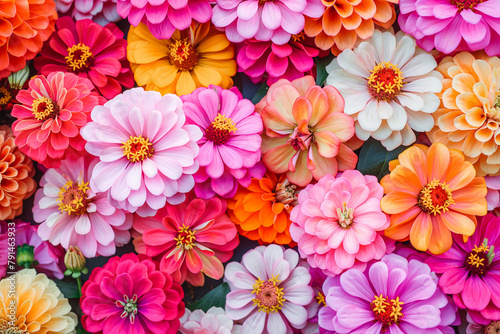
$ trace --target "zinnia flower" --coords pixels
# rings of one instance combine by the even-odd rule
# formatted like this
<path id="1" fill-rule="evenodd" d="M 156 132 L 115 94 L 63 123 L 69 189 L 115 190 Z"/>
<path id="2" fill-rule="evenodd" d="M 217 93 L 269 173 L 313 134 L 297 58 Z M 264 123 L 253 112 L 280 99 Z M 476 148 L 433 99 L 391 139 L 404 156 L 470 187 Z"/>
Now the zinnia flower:
<path id="1" fill-rule="evenodd" d="M 275 243 L 285 245 L 295 245 L 290 235 L 289 229 L 291 224 L 290 213 L 295 205 L 298 204 L 297 198 L 299 191 L 296 185 L 290 183 L 284 174 L 278 176 L 270 172 L 261 178 L 252 178 L 251 182 L 246 188 L 240 187 L 232 200 L 228 200 L 228 213 L 231 219 L 237 226 L 240 234 L 251 240 L 257 240 L 261 243 Z"/>
<path id="2" fill-rule="evenodd" d="M 216 5 L 213 10 L 212 22 L 216 27 L 224 29 L 229 40 L 235 43 L 243 42 L 246 39 L 254 38 L 259 41 L 267 41 L 271 40 L 277 44 L 284 44 L 288 42 L 292 34 L 297 34 L 303 30 L 305 20 L 304 15 L 314 18 L 320 17 L 323 13 L 325 8 L 321 0 L 279 0 L 275 1 L 251 0 L 218 0 Z"/>
<path id="3" fill-rule="evenodd" d="M 47 278 L 46 274 L 37 274 L 34 269 L 24 269 L 11 276 L 0 281 L 0 305 L 4 305 L 0 309 L 0 333 L 25 333 L 38 334 L 47 333 L 70 334 L 75 333 L 75 328 L 78 322 L 77 317 L 71 310 L 71 306 L 54 282 Z M 14 289 L 15 293 L 10 293 Z"/>
<path id="4" fill-rule="evenodd" d="M 394 7 L 400 0 L 362 0 L 358 1 L 342 0 L 336 1 L 322 1 L 326 8 L 325 12 L 318 19 L 306 17 L 304 29 L 305 33 L 310 37 L 314 37 L 315 45 L 323 50 L 331 50 L 333 54 L 337 55 L 344 50 L 353 48 L 358 40 L 370 38 L 374 32 L 375 25 L 387 29 L 389 29 L 396 20 L 396 13 Z"/>
<path id="5" fill-rule="evenodd" d="M 460 149 L 465 155 L 467 160 L 473 163 L 479 177 L 487 174 L 494 175 L 500 173 L 500 140 L 498 136 L 500 132 L 500 59 L 496 57 L 488 57 L 480 53 L 473 55 L 467 52 L 462 52 L 453 57 L 447 57 L 443 59 L 437 69 L 444 76 L 443 83 L 444 88 L 439 95 L 442 103 L 440 109 L 433 114 L 435 121 L 435 126 L 429 134 L 429 139 L 433 142 L 440 142 L 451 148 Z"/>
<path id="6" fill-rule="evenodd" d="M 236 63 L 234 59 L 234 47 L 227 39 L 222 32 L 218 31 L 209 23 L 204 24 L 192 24 L 187 31 L 175 31 L 170 39 L 156 39 L 150 32 L 145 24 L 140 24 L 136 27 L 130 27 L 128 38 L 127 54 L 136 81 L 139 86 L 145 86 L 146 90 L 156 90 L 163 94 L 174 93 L 180 96 L 192 93 L 197 88 L 212 85 L 219 86 L 226 89 L 234 85 L 231 77 L 236 74 Z"/>
<path id="7" fill-rule="evenodd" d="M 398 22 L 402 30 L 416 38 L 419 46 L 428 51 L 434 48 L 446 54 L 462 50 L 484 50 L 491 56 L 500 54 L 500 32 L 498 28 L 500 24 L 500 18 L 498 11 L 500 4 L 500 0 L 437 0 L 399 0 L 400 12 Z"/>
<path id="8" fill-rule="evenodd" d="M 224 309 L 219 307 L 211 307 L 206 313 L 201 310 L 196 310 L 192 312 L 187 309 L 183 317 L 180 319 L 181 325 L 179 332 L 183 334 L 197 334 L 201 333 L 206 334 L 239 334 L 241 331 L 241 325 L 233 324 L 233 321 L 229 318 L 227 316 Z"/>
<path id="9" fill-rule="evenodd" d="M 92 21 L 104 26 L 110 22 L 116 22 L 121 20 L 121 16 L 117 13 L 117 0 L 55 0 L 57 10 L 61 13 L 68 14 L 73 18 L 78 21 L 78 20 L 91 19 Z"/>
<path id="10" fill-rule="evenodd" d="M 357 155 L 344 144 L 354 135 L 354 120 L 343 112 L 345 102 L 339 92 L 332 86 L 318 87 L 310 75 L 290 82 L 282 79 L 271 86 L 266 95 L 256 107 L 257 112 L 261 114 L 266 132 L 262 134 L 263 140 L 262 146 L 263 162 L 270 171 L 277 174 L 286 173 L 288 181 L 301 187 L 308 185 L 313 178 L 317 180 L 328 174 L 336 175 L 338 170 L 354 169 L 357 161 Z"/>
<path id="11" fill-rule="evenodd" d="M 476 216 L 481 216 L 487 214 L 486 187 L 484 179 L 480 177 L 475 177 L 476 173 L 472 165 L 464 159 L 463 155 L 459 150 L 448 149 L 444 144 L 433 144 L 430 148 L 422 145 L 414 145 L 399 154 L 398 159 L 391 162 L 389 166 L 391 172 L 382 179 L 381 183 L 386 194 L 381 202 L 382 210 L 390 215 L 391 221 L 391 226 L 385 230 L 385 235 L 396 240 L 410 240 L 412 245 L 418 250 L 423 251 L 429 250 L 433 254 L 445 253 L 452 245 L 452 233 L 461 234 L 465 237 L 473 235 L 476 225 Z"/>
<path id="12" fill-rule="evenodd" d="M 37 57 L 34 62 L 35 67 L 41 74 L 46 76 L 55 71 L 70 72 L 87 79 L 91 80 L 97 91 L 109 100 L 122 92 L 122 87 L 129 88 L 134 86 L 133 76 L 126 58 L 126 51 L 127 41 L 123 40 L 124 34 L 115 24 L 111 23 L 103 27 L 89 19 L 82 20 L 75 22 L 69 17 L 61 17 L 56 24 L 57 29 L 40 53 L 41 57 Z"/>
<path id="13" fill-rule="evenodd" d="M 83 253 L 85 257 L 106 256 L 111 256 L 115 254 L 117 246 L 121 246 L 128 243 L 130 236 L 129 230 L 132 226 L 132 215 L 114 207 L 109 203 L 107 192 L 99 192 L 88 186 L 99 159 L 88 155 L 77 160 L 64 160 L 58 169 L 49 169 L 43 176 L 40 182 L 40 187 L 35 196 L 35 204 L 33 208 L 33 217 L 36 222 L 41 224 L 38 229 L 38 233 L 43 240 L 48 240 L 55 245 L 61 244 L 66 250 L 71 246 L 78 246 Z"/>
<path id="14" fill-rule="evenodd" d="M 93 171 L 90 183 L 91 188 L 103 192 L 109 190 L 108 196 L 122 208 L 130 212 L 136 212 L 142 216 L 152 216 L 165 205 L 166 199 L 173 205 L 184 201 L 186 193 L 192 190 L 194 186 L 193 174 L 199 169 L 198 163 L 195 159 L 200 149 L 196 143 L 201 137 L 201 132 L 196 126 L 184 124 L 185 119 L 180 98 L 170 93 L 162 97 L 159 92 L 146 92 L 141 88 L 134 88 L 119 95 L 102 106 L 95 107 L 92 113 L 92 121 L 81 130 L 82 136 L 87 140 L 86 149 L 90 154 L 100 157 L 100 161 Z"/>
<path id="15" fill-rule="evenodd" d="M 185 308 L 182 300 L 184 293 L 181 286 L 174 282 L 170 275 L 158 270 L 158 263 L 143 255 L 129 254 L 113 257 L 101 268 L 95 268 L 83 287 L 80 304 L 83 314 L 81 321 L 86 331 L 93 333 L 111 334 L 120 333 L 128 334 L 135 333 L 151 334 L 155 333 L 176 334 L 180 324 L 179 319 L 184 313 Z"/>
<path id="16" fill-rule="evenodd" d="M 382 233 L 389 225 L 389 217 L 380 209 L 380 201 L 383 196 L 383 189 L 374 176 L 369 175 L 363 176 L 359 171 L 349 170 L 336 177 L 329 175 L 324 176 L 314 185 L 309 185 L 299 193 L 298 200 L 299 204 L 292 210 L 290 218 L 292 222 L 290 233 L 294 241 L 298 244 L 301 257 L 306 258 L 311 267 L 318 267 L 330 276 L 336 275 L 349 268 L 356 268 L 364 270 L 368 261 L 381 258 L 386 252 L 386 245 L 382 237 Z"/>
<path id="17" fill-rule="evenodd" d="M 359 139 L 366 140 L 371 136 L 380 141 L 388 150 L 392 150 L 401 145 L 409 145 L 415 142 L 416 137 L 412 129 L 416 131 L 429 131 L 434 125 L 434 120 L 431 114 L 436 111 L 439 106 L 439 99 L 434 93 L 440 92 L 442 88 L 440 80 L 442 76 L 434 70 L 437 65 L 433 56 L 416 47 L 414 39 L 400 32 L 395 36 L 390 32 L 381 32 L 376 30 L 371 38 L 360 43 L 354 50 L 346 49 L 326 68 L 329 74 L 326 82 L 339 90 L 346 102 L 344 112 L 356 119 L 356 134 Z"/>
<path id="18" fill-rule="evenodd" d="M 236 87 L 226 90 L 211 85 L 207 88 L 198 88 L 191 94 L 182 97 L 187 124 L 192 124 L 200 128 L 204 136 L 197 143 L 200 147 L 200 152 L 197 158 L 201 168 L 194 176 L 196 184 L 195 189 L 197 196 L 206 199 L 211 198 L 216 194 L 223 197 L 233 197 L 240 183 L 244 186 L 248 186 L 251 179 L 252 169 L 261 159 L 261 139 L 260 135 L 263 129 L 262 120 L 259 114 L 255 112 L 255 107 L 248 99 L 243 99 L 241 94 Z M 259 177 L 264 173 L 263 169 Z"/>
<path id="19" fill-rule="evenodd" d="M 168 205 L 157 213 L 155 217 L 146 218 L 136 217 L 134 221 L 134 229 L 142 234 L 142 238 L 136 238 L 134 242 L 137 251 L 153 257 L 161 256 L 160 269 L 171 275 L 175 281 L 182 284 L 185 280 L 195 286 L 204 286 L 204 274 L 215 279 L 222 278 L 224 270 L 222 264 L 228 261 L 233 255 L 233 251 L 239 243 L 238 234 L 236 228 L 225 213 L 226 209 L 225 201 L 215 197 L 207 201 L 188 196 L 185 202 L 179 205 Z"/>
<path id="20" fill-rule="evenodd" d="M 500 283 L 500 279 L 497 273 L 500 268 L 500 261 L 493 251 L 500 247 L 500 218 L 488 213 L 485 217 L 479 217 L 476 231 L 466 242 L 460 237 L 455 235 L 451 249 L 442 254 L 429 257 L 426 261 L 433 271 L 441 275 L 439 279 L 439 285 L 444 293 L 451 294 L 458 307 L 468 309 L 470 314 L 479 314 L 483 317 L 490 320 L 500 320 L 500 293 L 497 288 Z"/>
<path id="21" fill-rule="evenodd" d="M 37 76 L 30 80 L 28 89 L 20 91 L 16 98 L 21 103 L 14 106 L 12 115 L 18 119 L 12 125 L 16 143 L 22 151 L 34 160 L 43 164 L 48 168 L 58 168 L 61 164 L 61 160 L 68 158 L 76 159 L 85 154 L 85 141 L 79 133 L 80 128 L 88 122 L 92 108 L 98 104 L 100 100 L 91 82 L 87 79 L 79 77 L 71 73 L 53 72 L 46 77 L 42 76 Z"/>
<path id="22" fill-rule="evenodd" d="M 231 262 L 226 266 L 225 279 L 231 287 L 231 291 L 226 297 L 226 312 L 230 319 L 242 321 L 242 334 L 258 333 L 267 334 L 284 334 L 292 332 L 292 328 L 299 330 L 307 326 L 308 314 L 305 307 L 314 299 L 313 289 L 308 285 L 311 279 L 308 269 L 300 264 L 298 253 L 292 249 L 284 250 L 283 246 L 274 245 L 260 246 L 244 254 L 241 263 Z"/>
<path id="23" fill-rule="evenodd" d="M 13 72 L 23 69 L 26 65 L 26 61 L 34 58 L 40 51 L 44 43 L 54 31 L 57 18 L 56 8 L 53 0 L 25 0 L 23 1 L 16 0 L 3 2 L 0 17 L 1 24 L 0 33 L 0 73 L 0 78 L 6 77 Z"/>
<path id="24" fill-rule="evenodd" d="M 350 269 L 339 276 L 327 278 L 322 289 L 326 292 L 326 306 L 319 311 L 319 326 L 335 333 L 378 333 L 387 332 L 391 334 L 400 333 L 449 333 L 450 328 L 445 327 L 455 321 L 456 313 L 445 294 L 438 289 L 428 265 L 416 260 L 408 261 L 397 254 L 387 254 L 378 262 L 374 263 L 364 272 L 354 269 Z"/>
<path id="25" fill-rule="evenodd" d="M 28 198 L 36 191 L 36 182 L 33 178 L 35 174 L 35 169 L 30 158 L 21 152 L 20 148 L 15 143 L 14 136 L 11 129 L 6 125 L 0 125 L 0 175 L 1 179 L 0 188 L 0 220 L 13 219 L 22 213 L 23 209 L 23 200 Z"/>

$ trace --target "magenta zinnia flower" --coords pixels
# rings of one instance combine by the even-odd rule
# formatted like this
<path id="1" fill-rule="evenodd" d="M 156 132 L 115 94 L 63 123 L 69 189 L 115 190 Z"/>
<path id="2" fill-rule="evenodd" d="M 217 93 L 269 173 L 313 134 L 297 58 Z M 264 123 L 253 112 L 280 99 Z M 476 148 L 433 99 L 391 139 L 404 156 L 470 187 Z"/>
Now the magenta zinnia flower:
<path id="1" fill-rule="evenodd" d="M 201 137 L 201 131 L 194 125 L 185 125 L 185 119 L 180 98 L 172 94 L 163 95 L 155 91 L 146 91 L 142 88 L 134 88 L 119 95 L 102 106 L 95 107 L 91 115 L 93 122 L 88 123 L 81 131 L 83 137 L 88 141 L 86 148 L 89 153 L 99 157 L 100 161 L 96 166 L 92 174 L 91 187 L 103 192 L 109 190 L 109 196 L 120 207 L 130 212 L 136 212 L 142 216 L 154 216 L 158 209 L 162 208 L 167 200 L 173 205 L 184 201 L 186 193 L 192 190 L 194 186 L 193 174 L 199 169 L 198 163 L 195 159 L 200 149 L 196 143 Z"/>
<path id="2" fill-rule="evenodd" d="M 46 75 L 52 72 L 58 71 L 74 73 L 81 77 L 90 79 L 98 92 L 108 99 L 113 98 L 122 91 L 122 87 L 129 88 L 134 86 L 133 74 L 130 69 L 126 54 L 127 41 L 123 39 L 124 34 L 115 24 L 111 23 L 103 27 L 89 19 L 74 22 L 70 17 L 60 17 L 56 24 L 56 31 L 45 45 L 40 53 L 41 57 L 37 57 L 34 62 L 34 66 L 41 74 Z"/>
<path id="3" fill-rule="evenodd" d="M 429 257 L 426 261 L 433 271 L 440 274 L 439 285 L 444 292 L 453 295 L 453 299 L 459 308 L 468 309 L 472 316 L 479 313 L 483 317 L 490 320 L 500 320 L 500 292 L 498 288 L 500 284 L 500 277 L 498 273 L 500 269 L 500 258 L 495 256 L 494 250 L 500 249 L 500 217 L 489 214 L 483 217 L 477 217 L 478 222 L 475 233 L 465 243 L 461 236 L 453 236 L 454 241 L 450 250 L 442 254 Z"/>
<path id="4" fill-rule="evenodd" d="M 117 0 L 55 0 L 57 12 L 68 14 L 76 20 L 90 19 L 95 22 L 103 26 L 111 22 L 116 22 L 121 20 L 121 16 L 117 13 Z"/>
<path id="5" fill-rule="evenodd" d="M 234 196 L 239 183 L 245 187 L 249 185 L 252 177 L 261 178 L 266 171 L 261 164 L 255 166 L 261 159 L 261 139 L 260 135 L 263 129 L 262 119 L 259 114 L 255 112 L 255 107 L 248 99 L 243 99 L 241 94 L 236 87 L 227 90 L 211 85 L 207 88 L 199 88 L 191 94 L 182 96 L 184 103 L 183 107 L 186 115 L 186 123 L 195 125 L 201 129 L 203 136 L 198 142 L 200 152 L 197 159 L 200 165 L 200 170 L 194 175 L 196 184 L 195 189 L 197 196 L 206 199 L 211 198 L 216 194 L 223 197 L 230 198 Z"/>
<path id="6" fill-rule="evenodd" d="M 90 277 L 83 286 L 80 304 L 83 314 L 81 321 L 86 331 L 93 333 L 108 334 L 135 334 L 139 333 L 148 334 L 164 333 L 169 334 L 176 334 L 180 325 L 179 318 L 184 314 L 185 308 L 183 300 L 184 294 L 181 286 L 174 282 L 170 275 L 158 270 L 158 263 L 145 256 L 130 253 L 119 257 L 113 257 L 101 268 L 95 268 Z"/>

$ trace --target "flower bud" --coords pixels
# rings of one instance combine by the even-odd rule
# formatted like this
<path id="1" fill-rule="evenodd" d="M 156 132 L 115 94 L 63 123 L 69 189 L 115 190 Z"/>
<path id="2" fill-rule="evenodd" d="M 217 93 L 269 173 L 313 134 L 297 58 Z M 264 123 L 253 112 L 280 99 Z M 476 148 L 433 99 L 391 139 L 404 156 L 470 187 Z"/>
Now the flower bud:
<path id="1" fill-rule="evenodd" d="M 39 261 L 35 261 L 34 256 L 34 246 L 28 245 L 29 244 L 24 244 L 21 246 L 17 246 L 17 252 L 16 257 L 17 261 L 17 265 L 26 268 L 32 268 L 32 266 L 37 265 Z"/>
<path id="2" fill-rule="evenodd" d="M 10 74 L 8 78 L 9 83 L 11 88 L 17 90 L 22 89 L 26 81 L 28 80 L 30 72 L 29 67 L 27 64 L 24 68 L 16 72 Z"/>
<path id="3" fill-rule="evenodd" d="M 81 276 L 81 273 L 86 274 L 88 271 L 86 267 L 86 260 L 82 253 L 77 246 L 70 246 L 67 251 L 64 258 L 64 262 L 67 269 L 65 273 L 66 276 L 72 275 L 73 279 L 78 277 Z"/>

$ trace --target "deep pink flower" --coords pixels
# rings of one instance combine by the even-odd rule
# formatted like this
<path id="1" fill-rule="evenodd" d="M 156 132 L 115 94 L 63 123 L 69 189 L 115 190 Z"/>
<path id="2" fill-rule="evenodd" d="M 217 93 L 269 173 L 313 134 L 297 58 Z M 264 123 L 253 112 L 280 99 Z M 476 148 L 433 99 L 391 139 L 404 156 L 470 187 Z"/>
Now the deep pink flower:
<path id="1" fill-rule="evenodd" d="M 204 286 L 204 274 L 215 279 L 222 278 L 224 269 L 222 264 L 231 258 L 234 250 L 239 243 L 237 229 L 226 214 L 226 202 L 216 197 L 209 200 L 196 199 L 190 194 L 184 203 L 175 206 L 169 205 L 158 211 L 157 215 L 149 218 L 135 217 L 134 224 L 134 229 L 143 235 L 134 240 L 137 252 L 156 257 L 161 257 L 160 269 L 171 275 L 175 281 L 182 284 L 185 280 L 195 286 Z"/>
<path id="2" fill-rule="evenodd" d="M 116 22 L 121 20 L 121 16 L 117 13 L 117 0 L 56 0 L 56 8 L 58 12 L 68 14 L 76 20 L 90 19 L 95 22 L 103 26 L 111 22 Z"/>
<path id="3" fill-rule="evenodd" d="M 468 51 L 485 50 L 488 55 L 493 56 L 500 54 L 500 0 L 410 0 L 400 0 L 399 4 L 400 12 L 398 23 L 403 31 L 415 37 L 419 46 L 428 51 L 434 48 L 446 54 L 458 51 Z"/>
<path id="4" fill-rule="evenodd" d="M 146 23 L 152 34 L 158 39 L 169 39 L 176 29 L 181 30 L 187 29 L 193 21 L 204 23 L 209 21 L 212 15 L 212 9 L 209 0 L 118 0 L 117 5 L 118 14 L 123 18 L 127 18 L 131 25 L 138 26 L 140 22 Z"/>
<path id="5" fill-rule="evenodd" d="M 83 314 L 81 321 L 86 331 L 93 333 L 108 334 L 135 334 L 139 333 L 148 334 L 176 334 L 180 325 L 179 318 L 184 314 L 185 308 L 183 300 L 184 294 L 181 286 L 174 282 L 171 276 L 158 270 L 158 263 L 143 255 L 130 254 L 113 257 L 101 268 L 95 268 L 90 277 L 83 286 L 80 304 Z"/>
<path id="6" fill-rule="evenodd" d="M 207 88 L 198 88 L 191 94 L 182 96 L 187 124 L 192 124 L 200 128 L 203 134 L 202 138 L 197 143 L 200 147 L 200 152 L 197 159 L 201 169 L 194 175 L 196 184 L 195 189 L 197 196 L 206 199 L 211 198 L 216 194 L 223 197 L 230 198 L 235 194 L 239 183 L 246 187 L 251 183 L 251 177 L 262 177 L 265 171 L 262 164 L 252 169 L 261 159 L 261 139 L 260 135 L 263 129 L 262 120 L 259 114 L 255 112 L 255 107 L 248 99 L 243 99 L 241 94 L 236 87 L 226 90 L 216 86 L 211 85 Z"/>
<path id="7" fill-rule="evenodd" d="M 74 73 L 83 78 L 90 79 L 98 92 L 109 100 L 122 92 L 122 87 L 129 88 L 134 86 L 133 74 L 129 67 L 129 63 L 126 56 L 127 43 L 124 38 L 124 34 L 115 24 L 110 23 L 103 27 L 89 19 L 82 20 L 75 22 L 69 17 L 60 17 L 56 24 L 56 31 L 44 45 L 39 57 L 35 59 L 34 66 L 41 74 L 46 75 L 52 72 L 58 71 Z"/>
<path id="8" fill-rule="evenodd" d="M 12 127 L 15 137 L 15 143 L 19 146 L 20 150 L 34 160 L 43 164 L 49 168 L 58 168 L 61 164 L 61 160 L 68 158 L 76 159 L 85 154 L 85 140 L 80 136 L 79 129 L 89 121 L 92 108 L 98 104 L 100 100 L 96 92 L 92 91 L 94 87 L 89 80 L 70 73 L 54 72 L 45 77 L 43 75 L 37 76 L 30 80 L 28 89 L 19 91 L 17 99 L 21 104 L 15 105 L 11 115 L 17 118 Z"/>

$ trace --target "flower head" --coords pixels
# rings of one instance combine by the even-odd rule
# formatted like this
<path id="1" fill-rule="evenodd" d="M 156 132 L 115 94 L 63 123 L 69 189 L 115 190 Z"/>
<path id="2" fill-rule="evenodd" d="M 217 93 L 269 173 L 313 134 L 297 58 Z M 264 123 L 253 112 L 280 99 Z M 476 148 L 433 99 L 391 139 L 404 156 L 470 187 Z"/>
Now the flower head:
<path id="1" fill-rule="evenodd" d="M 116 22 L 122 19 L 117 12 L 117 0 L 55 0 L 57 10 L 62 13 L 68 14 L 77 21 L 87 19 L 91 19 L 102 26 L 104 26 L 110 22 Z"/>
<path id="2" fill-rule="evenodd" d="M 65 275 L 70 275 L 74 278 L 80 277 L 82 273 L 84 274 L 88 273 L 88 269 L 86 267 L 86 260 L 82 253 L 77 246 L 70 246 L 67 251 L 64 258 L 64 263 L 67 269 L 65 272 Z"/>
<path id="3" fill-rule="evenodd" d="M 196 334 L 200 333 L 209 334 L 239 334 L 241 331 L 241 325 L 233 324 L 233 321 L 229 318 L 227 316 L 224 309 L 219 307 L 211 307 L 206 313 L 201 310 L 196 310 L 192 312 L 187 309 L 183 317 L 180 319 L 181 325 L 179 332 L 183 334 Z"/>

